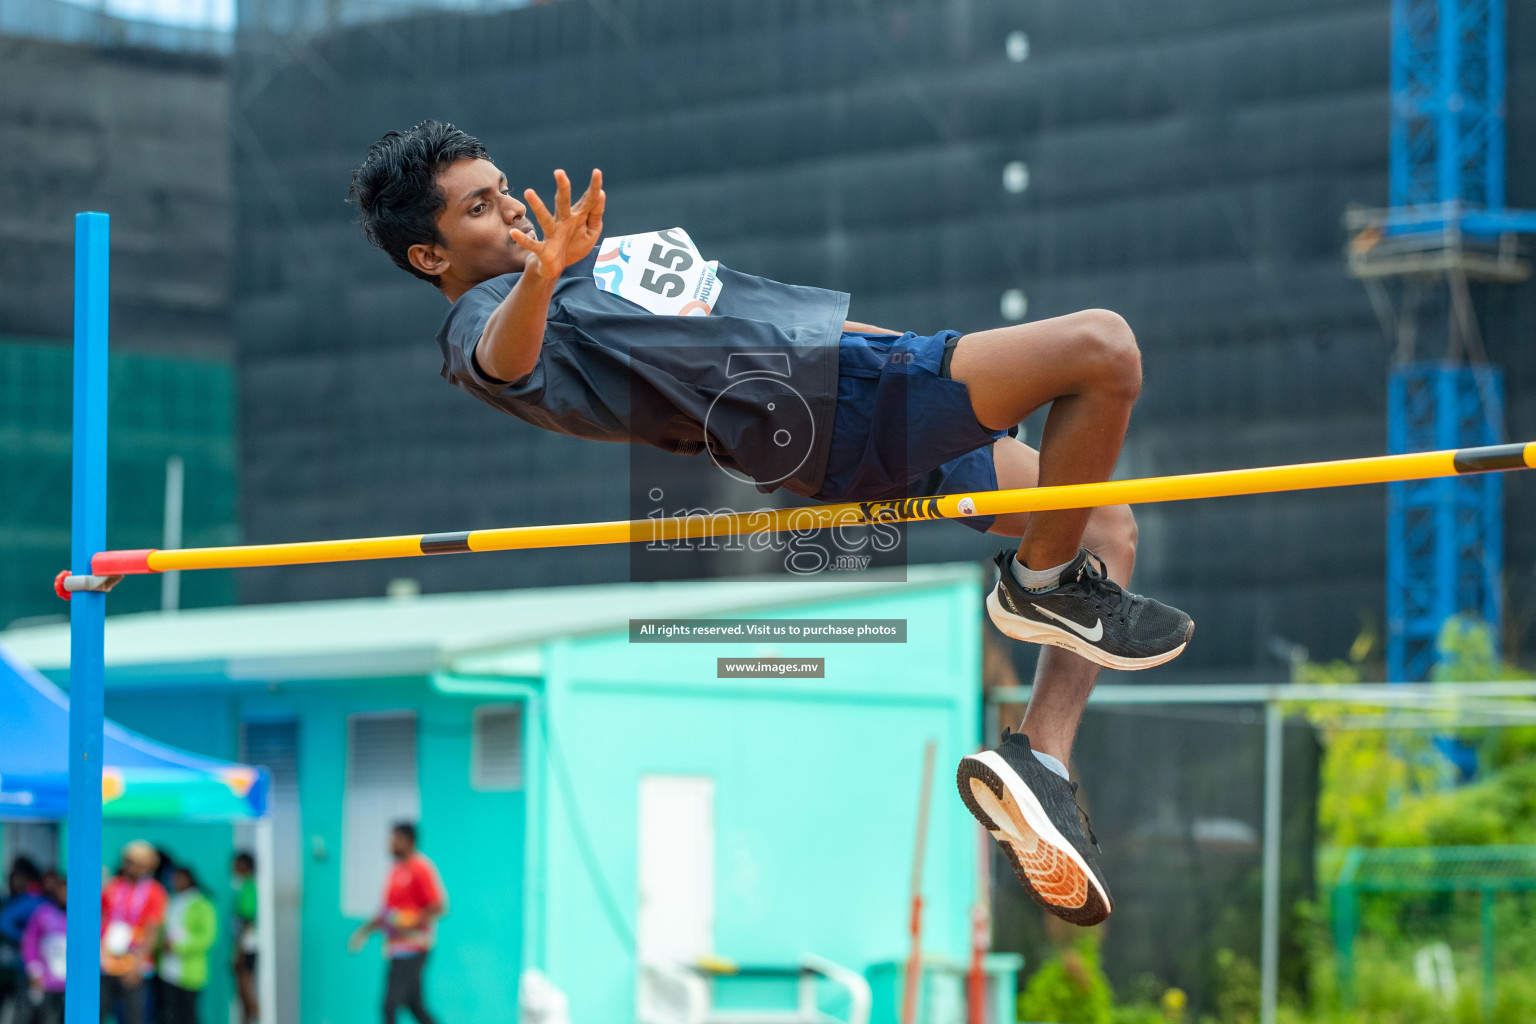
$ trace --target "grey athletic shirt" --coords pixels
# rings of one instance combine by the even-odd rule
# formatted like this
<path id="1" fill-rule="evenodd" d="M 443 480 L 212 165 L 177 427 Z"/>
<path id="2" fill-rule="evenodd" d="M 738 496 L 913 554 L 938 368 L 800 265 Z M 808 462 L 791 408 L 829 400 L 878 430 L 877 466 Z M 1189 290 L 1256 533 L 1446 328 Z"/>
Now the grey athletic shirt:
<path id="1" fill-rule="evenodd" d="M 849 299 L 845 293 L 780 283 L 718 267 L 722 291 L 709 316 L 658 316 L 615 294 L 599 289 L 592 277 L 595 252 L 567 269 L 555 285 L 539 359 L 531 373 L 514 382 L 500 382 L 481 373 L 473 352 L 488 319 L 521 276 L 511 273 L 481 283 L 455 301 L 436 336 L 444 357 L 443 378 L 496 408 L 544 429 L 592 440 L 650 444 L 670 452 L 695 455 L 707 451 L 715 463 L 767 493 L 781 486 L 806 497 L 819 490 L 825 472 L 837 395 L 838 347 Z"/>

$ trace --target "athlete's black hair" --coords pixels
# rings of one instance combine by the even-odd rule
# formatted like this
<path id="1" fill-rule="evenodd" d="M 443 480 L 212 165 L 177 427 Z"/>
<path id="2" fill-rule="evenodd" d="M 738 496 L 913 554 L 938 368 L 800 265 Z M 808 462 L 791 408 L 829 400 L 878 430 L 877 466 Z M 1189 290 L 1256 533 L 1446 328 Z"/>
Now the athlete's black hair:
<path id="1" fill-rule="evenodd" d="M 395 823 L 392 827 L 393 832 L 406 838 L 413 846 L 417 845 L 417 828 L 414 823 L 407 821 L 400 821 Z"/>
<path id="2" fill-rule="evenodd" d="M 359 208 L 359 222 L 370 241 L 385 252 L 398 267 L 437 286 L 441 281 L 436 275 L 427 275 L 411 265 L 407 253 L 412 244 L 443 244 L 435 219 L 446 206 L 446 199 L 436 181 L 438 173 L 459 160 L 488 158 L 488 152 L 479 140 L 446 123 L 426 119 L 407 131 L 390 131 L 369 147 L 365 160 L 353 171 L 347 200 Z"/>

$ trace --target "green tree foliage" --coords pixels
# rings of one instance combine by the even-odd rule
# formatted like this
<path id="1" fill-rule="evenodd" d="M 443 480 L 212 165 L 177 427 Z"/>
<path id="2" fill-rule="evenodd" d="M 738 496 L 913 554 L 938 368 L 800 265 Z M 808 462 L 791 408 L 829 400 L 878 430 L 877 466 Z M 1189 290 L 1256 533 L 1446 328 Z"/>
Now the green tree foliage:
<path id="1" fill-rule="evenodd" d="M 1476 945 L 1457 947 L 1453 956 L 1458 989 L 1452 998 L 1423 988 L 1415 975 L 1413 960 L 1415 946 L 1395 937 L 1363 937 L 1357 949 L 1354 1007 L 1345 1009 L 1338 987 L 1337 962 L 1325 954 L 1313 958 L 1310 1008 L 1282 1004 L 1279 1024 L 1527 1024 L 1536 1019 L 1536 977 L 1513 957 L 1501 957 L 1497 999 L 1486 1014 L 1481 1000 L 1481 982 Z"/>
<path id="2" fill-rule="evenodd" d="M 1530 673 L 1500 660 L 1494 646 L 1493 632 L 1488 626 L 1475 618 L 1454 616 L 1446 621 L 1437 639 L 1439 658 L 1434 675 L 1435 680 L 1441 682 L 1521 681 L 1535 678 Z M 1462 730 L 1463 737 L 1478 748 L 1480 765 L 1485 776 L 1536 758 L 1536 725 L 1510 725 Z"/>
<path id="3" fill-rule="evenodd" d="M 1524 761 L 1489 772 L 1482 780 L 1460 787 L 1419 794 L 1405 800 L 1372 831 L 1375 846 L 1435 846 L 1521 844 L 1536 844 L 1536 761 Z"/>
<path id="4" fill-rule="evenodd" d="M 1375 707 L 1317 702 L 1304 709 L 1323 734 L 1325 748 L 1319 800 L 1320 838 L 1325 846 L 1414 846 L 1536 842 L 1536 726 L 1459 727 L 1447 716 L 1445 733 L 1458 735 L 1479 748 L 1481 777 L 1470 785 L 1453 786 L 1444 760 L 1433 750 L 1433 729 L 1391 729 L 1391 711 Z M 1489 626 L 1473 618 L 1456 616 L 1446 622 L 1437 641 L 1439 657 L 1434 680 L 1447 683 L 1527 679 L 1531 676 L 1499 661 Z M 1364 634 L 1346 661 L 1298 666 L 1297 681 L 1327 685 L 1360 682 L 1373 639 Z M 1382 728 L 1355 728 L 1373 716 L 1380 717 Z"/>
<path id="5" fill-rule="evenodd" d="M 1331 702 L 1312 702 L 1302 708 L 1321 733 L 1324 747 L 1318 804 L 1319 839 L 1326 846 L 1380 846 L 1382 825 L 1407 794 L 1433 789 L 1439 778 L 1428 733 L 1393 733 L 1388 730 L 1356 727 L 1367 717 L 1382 714 L 1380 707 Z M 1323 685 L 1347 685 L 1361 682 L 1362 665 L 1369 654 L 1369 644 L 1356 643 L 1350 660 L 1297 665 L 1294 676 L 1296 682 Z"/>
<path id="6" fill-rule="evenodd" d="M 1115 1024 L 1113 992 L 1100 964 L 1099 932 L 1087 932 L 1071 946 L 1054 954 L 1037 969 L 1018 998 L 1018 1020 L 1062 1024 Z"/>
<path id="7" fill-rule="evenodd" d="M 1218 1020 L 1223 1024 L 1257 1024 L 1260 1013 L 1260 973 L 1253 961 L 1228 949 L 1220 949 L 1216 953 L 1217 981 L 1215 992 L 1215 1005 Z"/>

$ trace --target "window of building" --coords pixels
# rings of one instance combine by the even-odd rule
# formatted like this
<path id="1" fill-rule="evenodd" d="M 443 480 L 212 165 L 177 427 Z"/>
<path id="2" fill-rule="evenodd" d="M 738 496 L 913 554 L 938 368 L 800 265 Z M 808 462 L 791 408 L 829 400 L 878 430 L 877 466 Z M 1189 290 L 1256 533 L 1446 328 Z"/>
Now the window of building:
<path id="1" fill-rule="evenodd" d="M 41 870 L 57 869 L 61 866 L 58 824 L 50 822 L 0 822 L 0 878 L 8 871 L 15 858 L 21 856 L 28 858 Z"/>
<path id="2" fill-rule="evenodd" d="M 471 784 L 476 790 L 489 791 L 519 790 L 523 785 L 523 710 L 521 704 L 479 706 L 474 710 L 471 749 Z"/>

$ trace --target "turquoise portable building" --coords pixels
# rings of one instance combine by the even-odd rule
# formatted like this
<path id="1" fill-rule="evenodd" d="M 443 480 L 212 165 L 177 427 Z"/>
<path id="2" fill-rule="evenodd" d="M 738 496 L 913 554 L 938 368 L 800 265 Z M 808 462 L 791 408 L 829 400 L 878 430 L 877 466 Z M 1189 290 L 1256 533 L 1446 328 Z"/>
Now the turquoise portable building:
<path id="1" fill-rule="evenodd" d="M 377 957 L 348 955 L 347 934 L 376 909 L 387 864 L 387 828 L 396 820 L 420 821 L 422 849 L 437 863 L 451 898 L 428 973 L 429 1002 L 447 1020 L 516 1021 L 522 972 L 533 967 L 565 996 L 573 1024 L 636 1021 L 643 963 L 691 962 L 701 957 L 792 968 L 808 953 L 861 974 L 906 955 L 910 880 L 924 746 L 934 740 L 937 754 L 925 876 L 925 949 L 963 962 L 977 890 L 978 830 L 952 792 L 951 766 L 980 743 L 982 582 L 976 565 L 910 567 L 902 579 L 639 584 L 307 603 L 117 616 L 107 619 L 107 713 L 130 728 L 198 753 L 266 765 L 271 774 L 279 1002 L 271 1021 L 349 1024 L 376 1019 L 383 977 Z M 631 642 L 630 618 L 904 619 L 903 642 Z M 0 634 L 13 653 L 67 685 L 68 627 L 40 626 Z M 147 824 L 131 833 L 165 843 L 214 879 L 230 853 L 230 840 Z M 747 678 L 723 674 L 720 657 L 825 659 L 823 678 Z M 130 833 L 109 825 L 106 846 L 116 848 Z M 228 998 L 222 977 L 209 1002 Z"/>

